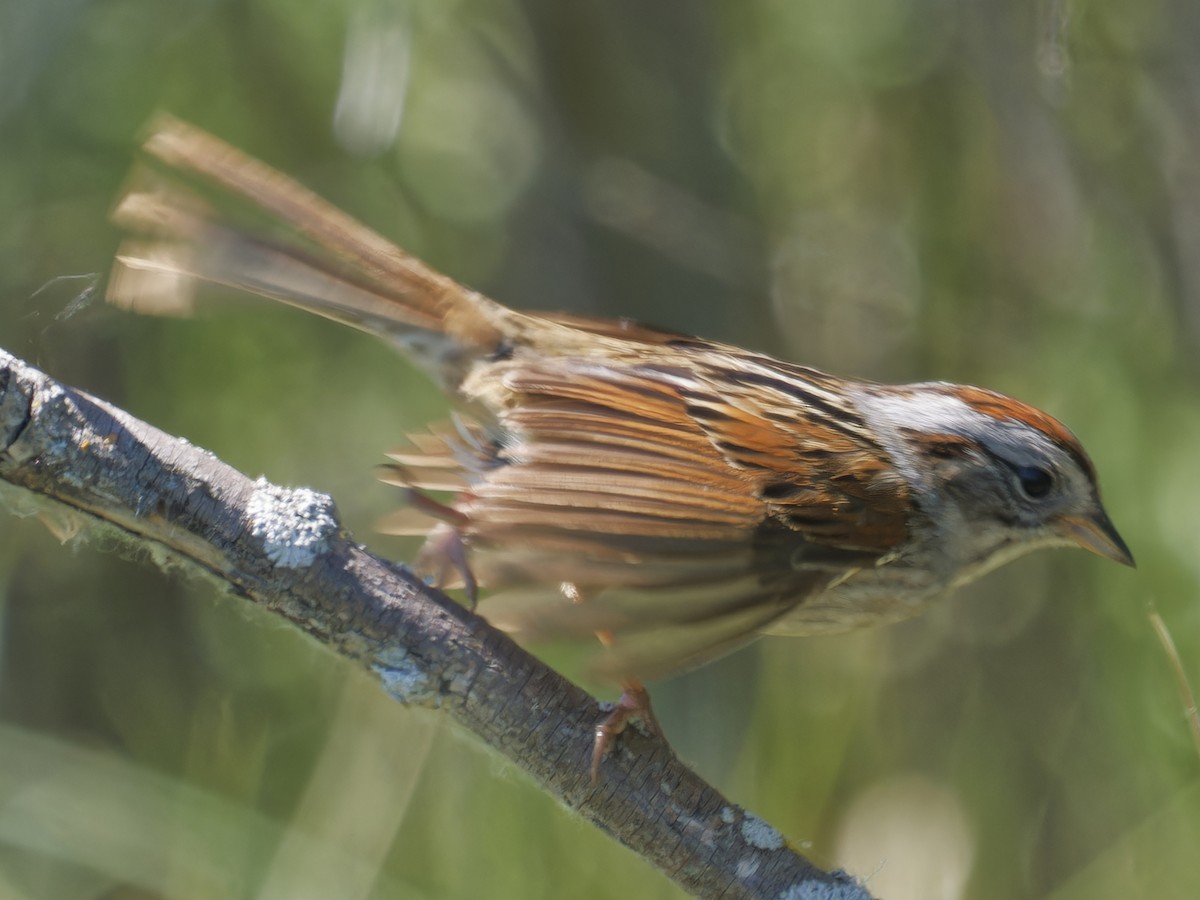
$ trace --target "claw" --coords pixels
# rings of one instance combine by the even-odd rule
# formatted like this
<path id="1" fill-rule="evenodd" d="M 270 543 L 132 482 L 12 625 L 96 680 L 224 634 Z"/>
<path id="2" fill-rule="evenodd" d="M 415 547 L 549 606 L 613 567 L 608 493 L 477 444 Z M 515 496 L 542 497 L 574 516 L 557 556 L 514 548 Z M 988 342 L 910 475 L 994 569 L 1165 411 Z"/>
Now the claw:
<path id="1" fill-rule="evenodd" d="M 478 599 L 479 586 L 468 561 L 468 548 L 463 537 L 463 531 L 469 523 L 468 516 L 456 508 L 433 499 L 417 489 L 409 487 L 405 489 L 407 503 L 421 513 L 439 521 L 438 525 L 431 530 L 418 556 L 417 569 L 434 572 L 435 586 L 442 587 L 451 581 L 450 576 L 453 572 L 461 579 L 468 602 L 468 608 L 475 610 Z"/>
<path id="2" fill-rule="evenodd" d="M 452 572 L 461 579 L 469 610 L 475 610 L 478 599 L 479 586 L 468 561 L 468 549 L 461 532 L 455 527 L 444 522 L 431 531 L 417 558 L 418 571 L 433 573 L 434 585 L 440 588 L 450 583 Z"/>
<path id="3" fill-rule="evenodd" d="M 594 786 L 599 780 L 599 769 L 603 758 L 619 734 L 623 732 L 631 720 L 639 720 L 650 733 L 657 735 L 662 732 L 651 706 L 649 694 L 640 681 L 630 680 L 623 683 L 623 692 L 612 711 L 596 728 L 591 767 L 591 781 Z"/>

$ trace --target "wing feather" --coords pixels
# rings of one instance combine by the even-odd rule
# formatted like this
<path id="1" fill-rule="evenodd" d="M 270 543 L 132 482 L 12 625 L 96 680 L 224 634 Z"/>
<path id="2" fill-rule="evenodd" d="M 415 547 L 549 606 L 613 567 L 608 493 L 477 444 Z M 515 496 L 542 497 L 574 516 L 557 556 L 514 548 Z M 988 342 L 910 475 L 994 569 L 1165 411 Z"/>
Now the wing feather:
<path id="1" fill-rule="evenodd" d="M 879 450 L 869 439 L 859 440 L 823 394 L 818 403 L 803 404 L 781 373 L 778 390 L 708 372 L 649 363 L 626 345 L 623 357 L 611 347 L 598 359 L 520 352 L 475 371 L 463 385 L 468 397 L 494 413 L 496 440 L 486 440 L 482 428 L 415 436 L 412 447 L 390 455 L 403 466 L 410 484 L 449 485 L 456 465 L 467 485 L 455 499 L 478 582 L 493 591 L 482 609 L 492 620 L 533 640 L 606 634 L 615 640 L 597 661 L 597 672 L 614 677 L 646 677 L 695 665 L 741 645 L 854 569 L 875 564 L 907 537 L 908 500 Z"/>

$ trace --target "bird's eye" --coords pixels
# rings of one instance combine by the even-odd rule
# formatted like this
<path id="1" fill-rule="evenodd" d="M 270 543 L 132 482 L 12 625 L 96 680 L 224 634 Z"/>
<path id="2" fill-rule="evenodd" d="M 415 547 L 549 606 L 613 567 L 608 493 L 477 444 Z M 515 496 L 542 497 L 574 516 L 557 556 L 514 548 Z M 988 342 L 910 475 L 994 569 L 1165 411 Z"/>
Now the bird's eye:
<path id="1" fill-rule="evenodd" d="M 1023 466 L 1016 469 L 1016 473 L 1024 493 L 1030 498 L 1037 499 L 1045 497 L 1051 490 L 1053 486 L 1053 476 L 1045 470 L 1034 466 Z"/>

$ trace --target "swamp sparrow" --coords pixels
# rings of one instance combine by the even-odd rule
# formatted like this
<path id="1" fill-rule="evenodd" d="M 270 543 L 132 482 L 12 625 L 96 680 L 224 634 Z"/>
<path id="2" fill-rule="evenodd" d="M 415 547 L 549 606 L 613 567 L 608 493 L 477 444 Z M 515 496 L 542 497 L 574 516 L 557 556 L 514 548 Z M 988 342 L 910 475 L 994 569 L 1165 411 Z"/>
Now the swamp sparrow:
<path id="1" fill-rule="evenodd" d="M 189 306 L 192 280 L 213 282 L 261 294 L 382 336 L 427 365 L 466 409 L 453 426 L 412 436 L 410 445 L 394 452 L 383 478 L 406 488 L 411 502 L 391 530 L 428 534 L 416 567 L 445 585 L 493 591 L 482 609 L 490 620 L 530 638 L 597 634 L 606 646 L 598 667 L 627 688 L 618 710 L 601 726 L 596 758 L 630 713 L 650 714 L 637 679 L 695 666 L 766 633 L 804 635 L 908 618 L 948 591 L 1038 546 L 1077 545 L 1128 566 L 1134 560 L 1101 506 L 1094 468 L 1076 437 L 1047 413 L 987 389 L 936 382 L 893 386 L 839 377 L 738 348 L 618 320 L 517 312 L 458 285 L 273 170 L 187 124 L 162 118 L 145 143 L 146 155 L 173 176 L 125 195 L 113 215 L 121 226 L 145 236 L 124 246 L 114 271 L 109 297 L 123 306 L 169 312 Z M 182 182 L 189 179 L 289 226 L 290 240 L 231 227 Z M 445 503 L 426 496 L 429 490 L 452 492 Z"/>

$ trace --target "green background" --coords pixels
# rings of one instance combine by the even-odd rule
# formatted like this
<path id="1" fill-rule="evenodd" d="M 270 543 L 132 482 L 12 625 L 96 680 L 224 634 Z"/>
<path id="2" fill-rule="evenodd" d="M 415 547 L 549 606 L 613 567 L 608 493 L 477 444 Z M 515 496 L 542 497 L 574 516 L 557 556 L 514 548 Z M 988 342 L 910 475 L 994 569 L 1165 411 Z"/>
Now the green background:
<path id="1" fill-rule="evenodd" d="M 771 821 L 821 864 L 847 866 L 888 900 L 1196 897 L 1200 878 L 1200 758 L 1172 670 L 1147 617 L 1154 606 L 1175 638 L 1185 673 L 1200 683 L 1200 412 L 1195 361 L 1200 324 L 1200 6 L 1181 0 L 964 4 L 941 0 L 740 0 L 736 3 L 510 0 L 351 3 L 271 0 L 10 0 L 0 6 L 0 346 L 216 453 L 248 473 L 331 492 L 358 538 L 399 559 L 415 547 L 370 532 L 395 499 L 370 470 L 405 432 L 445 415 L 445 403 L 421 374 L 373 339 L 264 303 L 217 303 L 194 321 L 145 320 L 105 307 L 87 287 L 105 273 L 119 238 L 105 220 L 149 116 L 170 109 L 280 167 L 455 277 L 512 305 L 626 315 L 881 381 L 943 379 L 983 384 L 1033 402 L 1068 422 L 1095 456 L 1110 512 L 1140 561 L 1136 573 L 1079 552 L 1041 553 L 1004 568 L 913 623 L 836 638 L 770 641 L 654 690 L 658 710 L 675 748 L 732 798 Z M 677 897 L 679 891 L 645 864 L 541 795 L 519 772 L 437 715 L 394 707 L 371 680 L 262 612 L 99 534 L 61 542 L 35 518 L 0 517 L 0 897 L 27 898 Z"/>

